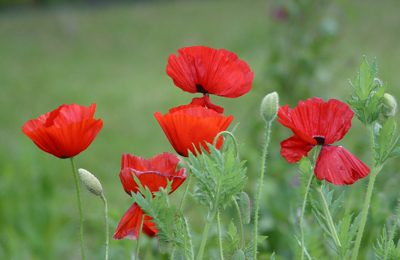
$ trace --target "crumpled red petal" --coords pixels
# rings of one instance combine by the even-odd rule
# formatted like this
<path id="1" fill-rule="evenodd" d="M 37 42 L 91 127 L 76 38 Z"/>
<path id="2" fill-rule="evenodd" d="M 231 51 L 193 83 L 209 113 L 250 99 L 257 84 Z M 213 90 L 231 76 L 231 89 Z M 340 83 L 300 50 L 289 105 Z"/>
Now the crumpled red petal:
<path id="1" fill-rule="evenodd" d="M 113 236 L 114 239 L 121 239 L 126 238 L 136 240 L 139 236 L 139 232 L 142 218 L 144 213 L 140 207 L 135 203 L 134 203 L 126 212 L 121 219 Z M 151 217 L 145 215 L 142 231 L 150 236 L 155 236 L 158 231 L 155 224 L 151 221 Z"/>
<path id="2" fill-rule="evenodd" d="M 207 93 L 232 98 L 238 97 L 250 91 L 254 74 L 250 69 L 246 62 L 238 58 L 236 54 L 223 49 L 216 49 L 204 46 L 194 46 L 178 49 L 178 55 L 173 54 L 169 56 L 166 71 L 168 75 L 173 79 L 175 85 L 185 91 L 192 93 L 200 92 L 201 93 Z"/>
<path id="3" fill-rule="evenodd" d="M 320 180 L 325 180 L 336 185 L 347 185 L 352 184 L 356 181 L 367 176 L 371 170 L 363 162 L 344 148 L 340 146 L 323 146 L 317 160 L 316 165 L 314 170 L 316 177 Z"/>
<path id="4" fill-rule="evenodd" d="M 309 151 L 314 147 L 302 139 L 295 135 L 291 137 L 285 140 L 280 143 L 281 147 L 281 155 L 290 163 L 294 163 L 300 160 L 303 156 L 307 156 Z"/>
<path id="5" fill-rule="evenodd" d="M 311 144 L 316 144 L 314 137 L 322 137 L 326 140 L 324 144 L 331 144 L 342 139 L 351 127 L 351 123 L 354 113 L 347 104 L 335 99 L 331 99 L 326 102 L 319 98 L 311 98 L 304 101 L 300 101 L 294 109 L 290 109 L 287 105 L 280 108 L 278 112 L 278 121 L 285 126 L 291 129 L 293 133 L 305 141 Z"/>
<path id="6" fill-rule="evenodd" d="M 208 147 L 205 143 L 213 143 L 214 139 L 218 133 L 227 129 L 233 119 L 233 116 L 225 116 L 211 109 L 193 105 L 186 105 L 170 109 L 169 113 L 162 115 L 159 111 L 154 114 L 156 119 L 159 123 L 168 139 L 175 150 L 179 154 L 186 157 L 188 156 L 188 151 L 191 151 L 194 155 L 197 151 L 201 152 L 200 145 L 208 151 Z M 222 144 L 222 138 L 220 138 L 217 143 L 217 148 L 220 148 Z"/>
<path id="7" fill-rule="evenodd" d="M 166 188 L 168 181 L 172 181 L 171 189 L 171 193 L 177 189 L 185 180 L 187 176 L 185 167 L 176 171 L 177 164 L 179 163 L 179 159 L 175 155 L 168 153 L 163 153 L 153 157 L 153 158 L 147 160 L 141 157 L 123 153 L 122 158 L 120 175 L 120 179 L 124 189 L 129 194 L 139 192 L 138 186 L 135 181 L 133 175 L 136 175 L 140 182 L 144 187 L 148 187 L 151 192 L 157 192 L 161 188 Z"/>

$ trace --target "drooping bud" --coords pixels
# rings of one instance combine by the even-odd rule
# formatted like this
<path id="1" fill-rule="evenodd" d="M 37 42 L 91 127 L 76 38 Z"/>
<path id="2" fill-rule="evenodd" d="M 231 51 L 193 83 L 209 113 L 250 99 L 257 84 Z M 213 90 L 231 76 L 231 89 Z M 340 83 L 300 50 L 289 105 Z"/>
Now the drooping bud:
<path id="1" fill-rule="evenodd" d="M 271 122 L 276 118 L 279 107 L 279 96 L 277 92 L 272 92 L 264 97 L 261 103 L 261 105 L 260 109 L 261 115 L 266 122 Z"/>
<path id="2" fill-rule="evenodd" d="M 97 196 L 101 196 L 103 193 L 103 189 L 101 184 L 99 180 L 93 174 L 88 171 L 84 169 L 80 168 L 81 169 L 78 169 L 80 179 L 87 189 L 92 193 Z"/>
<path id="3" fill-rule="evenodd" d="M 392 94 L 385 93 L 383 96 L 383 115 L 387 117 L 392 117 L 396 114 L 397 110 L 397 102 L 394 96 L 390 95 Z"/>

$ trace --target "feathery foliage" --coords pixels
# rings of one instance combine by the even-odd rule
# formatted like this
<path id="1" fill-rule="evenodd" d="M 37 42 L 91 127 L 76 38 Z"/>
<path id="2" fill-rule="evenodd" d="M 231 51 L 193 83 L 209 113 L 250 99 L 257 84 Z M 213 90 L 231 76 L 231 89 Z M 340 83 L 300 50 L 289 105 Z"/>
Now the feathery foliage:
<path id="1" fill-rule="evenodd" d="M 374 246 L 374 250 L 376 255 L 378 259 L 387 260 L 391 260 L 400 259 L 400 239 L 395 239 L 395 236 L 399 236 L 398 228 L 400 223 L 400 200 L 399 200 L 395 215 L 391 222 L 383 227 L 381 236 L 377 240 Z"/>
<path id="2" fill-rule="evenodd" d="M 383 102 L 382 102 L 385 89 L 382 83 L 382 81 L 377 78 L 377 74 L 378 70 L 376 60 L 370 65 L 365 56 L 362 62 L 358 73 L 355 80 L 349 84 L 352 86 L 353 92 L 348 102 L 358 118 L 362 123 L 366 124 L 370 124 L 377 120 L 382 110 Z"/>
<path id="3" fill-rule="evenodd" d="M 191 237 L 187 222 L 183 215 L 175 206 L 170 203 L 168 195 L 171 188 L 171 182 L 169 182 L 166 188 L 161 188 L 158 192 L 152 193 L 147 187 L 143 187 L 135 175 L 135 181 L 139 187 L 140 192 L 132 194 L 134 200 L 145 213 L 151 217 L 153 222 L 157 225 L 158 232 L 157 236 L 159 239 L 161 247 L 169 251 L 170 251 L 173 246 L 179 253 L 183 255 L 185 259 L 193 259 L 194 255 L 191 241 Z"/>
<path id="4" fill-rule="evenodd" d="M 396 121 L 392 118 L 388 118 L 382 125 L 377 122 L 374 125 L 374 137 L 375 141 L 374 145 L 375 163 L 377 165 L 383 164 L 388 159 L 392 157 L 396 157 L 400 155 L 400 136 L 397 130 L 397 126 Z"/>
<path id="5" fill-rule="evenodd" d="M 236 147 L 234 141 L 226 138 L 221 149 L 219 151 L 214 145 L 208 144 L 210 152 L 209 154 L 202 146 L 202 153 L 196 156 L 192 154 L 189 154 L 188 164 L 191 171 L 197 182 L 193 196 L 200 203 L 207 206 L 214 215 L 217 210 L 225 209 L 232 201 L 232 198 L 238 195 L 243 189 L 247 179 L 246 174 L 245 161 L 241 161 L 238 157 Z"/>

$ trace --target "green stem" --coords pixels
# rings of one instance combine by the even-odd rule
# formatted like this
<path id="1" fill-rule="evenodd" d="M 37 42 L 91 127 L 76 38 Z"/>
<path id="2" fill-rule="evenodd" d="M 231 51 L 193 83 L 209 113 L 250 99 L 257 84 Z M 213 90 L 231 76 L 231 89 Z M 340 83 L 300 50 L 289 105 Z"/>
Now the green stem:
<path id="1" fill-rule="evenodd" d="M 265 169 L 266 167 L 266 161 L 268 148 L 270 141 L 271 129 L 271 125 L 272 121 L 266 123 L 265 134 L 265 141 L 263 149 L 261 161 L 262 161 L 261 165 L 261 169 L 258 182 L 258 187 L 255 200 L 255 205 L 254 226 L 254 244 L 253 259 L 257 259 L 258 236 L 258 218 L 260 199 L 263 185 Z"/>
<path id="2" fill-rule="evenodd" d="M 144 222 L 145 214 L 143 214 L 142 217 L 140 225 L 140 229 L 139 230 L 137 242 L 135 256 L 135 260 L 139 260 L 140 243 L 141 239 L 143 226 Z"/>
<path id="3" fill-rule="evenodd" d="M 359 225 L 355 243 L 352 255 L 352 260 L 357 260 L 362 239 L 365 226 L 367 219 L 370 204 L 372 196 L 373 189 L 377 174 L 380 172 L 383 166 L 382 164 L 378 164 L 380 165 L 375 165 L 375 167 L 371 170 L 370 177 L 367 189 L 367 191 L 363 206 L 361 213 L 361 219 Z M 375 142 L 374 131 L 374 130 L 372 125 L 371 125 L 369 130 L 371 142 L 371 147 L 374 155 Z"/>
<path id="4" fill-rule="evenodd" d="M 340 239 L 339 239 L 334 223 L 331 215 L 329 209 L 327 202 L 323 193 L 321 187 L 320 187 L 317 189 L 321 197 L 323 203 L 323 207 L 324 213 L 328 223 L 328 227 L 335 243 L 338 247 L 341 247 Z"/>
<path id="5" fill-rule="evenodd" d="M 307 203 L 308 196 L 312 181 L 314 177 L 314 174 L 311 170 L 310 175 L 310 176 L 308 180 L 306 188 L 302 205 L 300 220 L 300 224 L 301 242 L 302 251 L 301 256 L 301 260 L 305 259 L 304 258 L 304 255 L 306 251 L 305 243 L 304 238 L 304 216 Z"/>
<path id="6" fill-rule="evenodd" d="M 359 226 L 355 243 L 351 260 L 357 260 L 363 234 L 364 229 L 367 219 L 370 204 L 373 190 L 377 174 L 379 173 L 382 168 L 382 164 L 378 166 L 373 168 L 370 175 L 370 179 L 368 184 L 367 191 L 362 210 L 361 214 L 361 218 Z"/>
<path id="7" fill-rule="evenodd" d="M 208 221 L 206 223 L 203 231 L 202 238 L 199 250 L 197 256 L 196 260 L 203 260 L 203 256 L 206 243 L 208 236 L 209 230 L 211 226 L 213 220 L 214 219 L 210 217 Z"/>
<path id="8" fill-rule="evenodd" d="M 83 215 L 81 199 L 80 192 L 80 184 L 78 179 L 78 175 L 73 157 L 70 158 L 73 174 L 76 190 L 77 199 L 79 212 L 80 224 L 80 238 L 81 256 L 82 260 L 85 260 L 84 242 L 83 231 Z"/>
<path id="9" fill-rule="evenodd" d="M 192 178 L 190 173 L 187 178 L 187 183 L 186 188 L 180 203 L 179 209 L 180 213 L 183 209 L 186 197 L 188 193 L 188 191 L 191 185 L 191 182 Z"/>
<path id="10" fill-rule="evenodd" d="M 217 223 L 218 231 L 219 245 L 220 259 L 223 260 L 224 260 L 223 251 L 222 233 L 221 227 L 220 212 L 221 211 L 218 211 L 217 214 Z"/>
<path id="11" fill-rule="evenodd" d="M 109 236 L 108 219 L 108 204 L 106 198 L 104 194 L 101 194 L 101 199 L 103 200 L 104 204 L 104 211 L 105 229 L 105 237 L 106 235 L 105 244 L 105 259 L 108 260 L 109 250 Z"/>
<path id="12" fill-rule="evenodd" d="M 245 244 L 244 233 L 243 222 L 241 213 L 240 208 L 235 198 L 233 198 L 234 204 L 238 215 L 239 221 L 240 230 L 241 236 L 241 249 L 244 249 Z"/>
<path id="13" fill-rule="evenodd" d="M 310 260 L 310 257 L 305 246 L 304 235 L 304 216 L 308 198 L 308 196 L 314 175 L 313 171 L 315 167 L 316 162 L 316 158 L 317 158 L 322 148 L 319 144 L 315 148 L 315 149 L 312 162 L 314 166 L 311 166 L 309 170 L 310 177 L 309 177 L 306 188 L 302 205 L 302 207 L 300 219 L 300 223 L 301 243 L 302 251 L 301 256 L 301 260 L 303 260 L 304 258 L 305 253 Z"/>
<path id="14" fill-rule="evenodd" d="M 184 217 L 183 216 L 184 224 L 185 224 L 186 236 L 188 239 L 190 251 L 190 255 L 189 259 L 194 259 L 193 245 L 190 231 L 187 219 Z M 186 244 L 186 240 L 185 238 L 185 242 Z"/>

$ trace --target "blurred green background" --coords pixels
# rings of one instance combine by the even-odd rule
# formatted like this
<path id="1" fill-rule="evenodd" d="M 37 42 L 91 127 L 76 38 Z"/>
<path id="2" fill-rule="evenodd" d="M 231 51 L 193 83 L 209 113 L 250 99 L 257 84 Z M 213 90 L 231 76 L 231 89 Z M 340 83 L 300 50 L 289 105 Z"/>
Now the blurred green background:
<path id="1" fill-rule="evenodd" d="M 255 189 L 260 146 L 262 142 L 262 124 L 257 106 L 264 95 L 275 90 L 279 92 L 282 104 L 295 105 L 299 99 L 315 96 L 345 100 L 350 92 L 348 80 L 354 78 L 363 54 L 372 59 L 376 56 L 380 70 L 380 76 L 391 93 L 399 97 L 400 35 L 400 4 L 397 0 L 375 1 L 338 1 L 334 3 L 308 0 L 298 1 L 223 0 L 217 1 L 145 1 L 110 3 L 91 1 L 71 3 L 56 1 L 0 1 L 0 123 L 0 259 L 79 259 L 79 225 L 74 186 L 69 161 L 58 159 L 42 152 L 20 131 L 23 123 L 64 103 L 97 104 L 96 117 L 104 119 L 104 127 L 90 148 L 77 157 L 77 165 L 93 172 L 101 180 L 110 204 L 110 233 L 114 231 L 119 219 L 131 204 L 131 198 L 124 193 L 118 177 L 121 154 L 127 152 L 149 157 L 161 152 L 173 150 L 153 116 L 156 111 L 166 112 L 168 108 L 190 102 L 192 96 L 175 87 L 165 72 L 167 57 L 181 47 L 191 45 L 203 45 L 230 50 L 249 63 L 255 74 L 253 90 L 246 95 L 237 99 L 212 98 L 216 103 L 225 107 L 225 113 L 235 115 L 235 123 L 239 123 L 236 134 L 241 146 L 242 157 L 248 160 L 249 176 L 247 191 L 252 195 Z M 279 142 L 291 134 L 280 125 L 275 124 L 261 212 L 261 231 L 270 238 L 260 247 L 262 260 L 275 251 L 278 258 L 294 259 L 297 251 L 295 214 L 300 200 L 296 184 L 297 169 L 295 165 L 289 165 L 279 156 Z M 398 198 L 399 162 L 393 160 L 378 178 L 364 243 L 373 244 L 394 208 Z M 85 237 L 89 259 L 101 259 L 103 252 L 103 212 L 101 200 L 84 191 Z M 355 118 L 351 130 L 341 143 L 364 160 L 369 161 L 367 132 Z M 335 188 L 348 197 L 344 212 L 357 211 L 363 199 L 366 179 L 349 187 Z M 129 259 L 134 251 L 135 241 L 111 241 L 110 259 Z M 200 232 L 203 224 L 202 213 L 206 211 L 200 206 L 188 206 L 186 210 L 195 231 Z M 143 252 L 145 259 L 156 258 L 157 242 L 145 239 Z M 315 232 L 313 252 L 318 255 L 319 247 L 325 247 L 321 233 Z M 372 246 L 362 248 L 362 258 L 373 259 Z M 229 209 L 224 216 L 228 222 L 232 217 Z M 172 195 L 178 201 L 182 191 Z M 210 238 L 210 248 L 216 245 Z M 320 228 L 314 224 L 313 230 Z"/>

